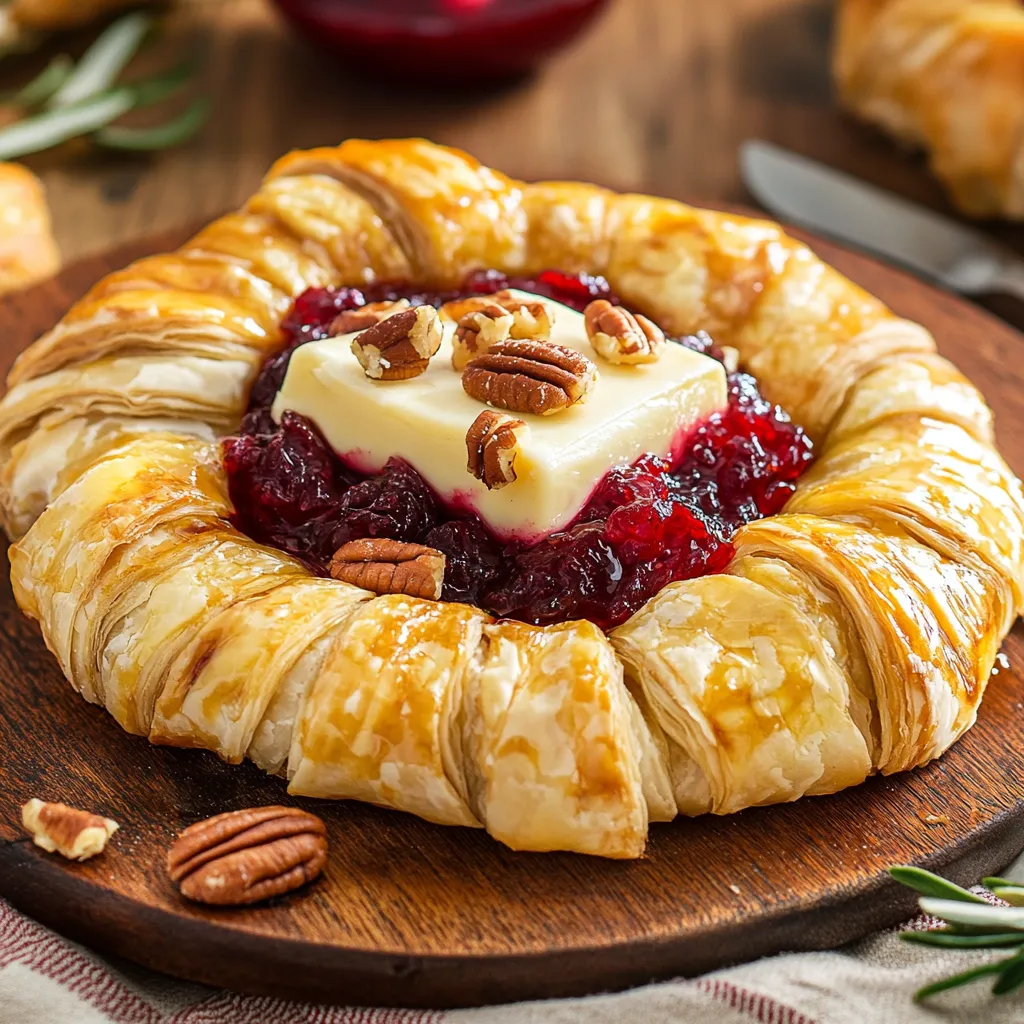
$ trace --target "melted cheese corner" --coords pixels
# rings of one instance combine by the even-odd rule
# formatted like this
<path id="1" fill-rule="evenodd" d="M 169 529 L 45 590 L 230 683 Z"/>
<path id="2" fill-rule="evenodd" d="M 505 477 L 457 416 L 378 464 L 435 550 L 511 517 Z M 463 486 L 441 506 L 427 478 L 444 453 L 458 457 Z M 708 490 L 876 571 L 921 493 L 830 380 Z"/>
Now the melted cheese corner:
<path id="1" fill-rule="evenodd" d="M 453 323 L 446 323 L 443 344 L 425 373 L 411 380 L 384 382 L 367 379 L 351 350 L 352 334 L 309 343 L 296 349 L 272 411 L 276 421 L 289 409 L 315 422 L 332 448 L 350 465 L 364 472 L 378 472 L 391 457 L 400 457 L 413 466 L 445 501 L 478 515 L 500 536 L 535 539 L 570 524 L 608 469 L 632 462 L 645 453 L 668 455 L 677 440 L 702 419 L 726 406 L 725 370 L 720 363 L 676 344 L 668 344 L 656 364 L 617 367 L 597 358 L 587 339 L 583 315 L 559 303 L 544 299 L 553 315 L 552 342 L 585 352 L 599 367 L 599 381 L 586 402 L 549 417 L 518 414 L 528 425 L 515 462 L 516 481 L 492 492 L 467 472 L 466 432 L 485 406 L 463 392 L 460 374 L 451 368 Z"/>

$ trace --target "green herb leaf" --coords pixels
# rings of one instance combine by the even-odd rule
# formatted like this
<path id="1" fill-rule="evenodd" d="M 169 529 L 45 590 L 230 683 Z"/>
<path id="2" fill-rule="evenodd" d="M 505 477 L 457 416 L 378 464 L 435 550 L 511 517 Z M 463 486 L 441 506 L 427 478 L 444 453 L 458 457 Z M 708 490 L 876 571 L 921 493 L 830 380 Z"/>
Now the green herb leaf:
<path id="1" fill-rule="evenodd" d="M 1013 931 L 1024 931 L 1024 909 L 986 905 L 979 906 L 955 900 L 939 899 L 924 897 L 918 901 L 923 912 L 939 918 L 949 923 L 985 929 L 986 933 Z"/>
<path id="2" fill-rule="evenodd" d="M 74 62 L 68 54 L 62 54 L 53 58 L 42 72 L 11 97 L 12 104 L 22 110 L 31 110 L 44 104 L 62 87 L 73 72 Z"/>
<path id="3" fill-rule="evenodd" d="M 987 888 L 992 889 L 997 886 L 1016 886 L 1024 883 L 1016 882 L 1004 878 L 992 876 L 988 876 L 982 879 L 981 884 Z"/>
<path id="4" fill-rule="evenodd" d="M 994 995 L 1001 995 L 1009 993 L 1024 983 L 1024 952 L 1017 954 L 1007 961 L 1003 961 L 1003 970 L 994 985 L 992 990 Z"/>
<path id="5" fill-rule="evenodd" d="M 49 101 L 50 108 L 63 108 L 78 104 L 111 88 L 138 50 L 145 36 L 153 24 L 153 16 L 140 12 L 135 12 L 120 18 L 104 30 L 82 57 L 74 71 Z"/>
<path id="6" fill-rule="evenodd" d="M 1000 933 L 968 935 L 946 930 L 931 930 L 929 931 L 904 931 L 899 934 L 900 939 L 912 943 L 942 948 L 963 949 L 978 949 L 1011 947 L 1024 945 L 1024 933 Z"/>
<path id="7" fill-rule="evenodd" d="M 183 143 L 196 134 L 206 122 L 209 112 L 209 103 L 204 99 L 198 99 L 181 115 L 154 127 L 137 129 L 117 126 L 108 126 L 95 133 L 93 138 L 96 143 L 106 148 L 129 151 L 156 151 Z"/>
<path id="8" fill-rule="evenodd" d="M 80 135 L 94 132 L 106 126 L 133 107 L 133 95 L 129 89 L 117 89 L 72 107 L 47 111 L 25 119 L 0 130 L 0 160 L 7 160 L 42 151 Z"/>
<path id="9" fill-rule="evenodd" d="M 912 866 L 897 866 L 889 868 L 890 875 L 903 885 L 925 896 L 948 900 L 953 900 L 988 905 L 984 899 L 929 871 Z"/>
<path id="10" fill-rule="evenodd" d="M 923 987 L 916 992 L 914 998 L 915 1002 L 920 1002 L 940 992 L 962 986 L 984 976 L 1001 973 L 1006 960 L 980 966 L 946 978 Z"/>

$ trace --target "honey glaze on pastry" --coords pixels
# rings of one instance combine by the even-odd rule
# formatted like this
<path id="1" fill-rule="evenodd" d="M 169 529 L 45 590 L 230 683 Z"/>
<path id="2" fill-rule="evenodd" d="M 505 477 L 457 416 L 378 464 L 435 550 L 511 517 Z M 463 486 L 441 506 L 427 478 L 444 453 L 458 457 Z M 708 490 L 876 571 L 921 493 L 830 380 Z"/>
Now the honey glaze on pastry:
<path id="1" fill-rule="evenodd" d="M 211 225 L 175 254 L 147 258 L 100 283 L 19 360 L 0 408 L 0 512 L 10 537 L 14 591 L 78 692 L 151 741 L 211 749 L 231 763 L 249 757 L 300 795 L 369 801 L 445 824 L 481 827 L 509 847 L 630 858 L 642 854 L 651 822 L 835 792 L 874 773 L 906 770 L 938 756 L 973 723 L 999 645 L 1020 607 L 1024 506 L 1020 484 L 993 449 L 988 406 L 918 326 L 900 320 L 771 224 L 573 183 L 520 184 L 456 151 L 412 141 L 361 142 L 285 157 L 245 208 Z M 358 540 L 379 590 L 412 571 L 388 562 L 415 550 L 441 578 L 441 599 L 368 591 L 328 576 L 335 552 Z M 378 324 L 375 369 L 368 377 L 351 344 Z M 466 322 L 456 355 L 455 332 L 483 296 L 487 322 Z M 460 380 L 482 358 L 487 389 Z M 440 327 L 417 349 L 411 321 Z M 726 372 L 719 360 L 728 346 L 745 372 Z M 417 373 L 390 372 L 408 355 Z"/>

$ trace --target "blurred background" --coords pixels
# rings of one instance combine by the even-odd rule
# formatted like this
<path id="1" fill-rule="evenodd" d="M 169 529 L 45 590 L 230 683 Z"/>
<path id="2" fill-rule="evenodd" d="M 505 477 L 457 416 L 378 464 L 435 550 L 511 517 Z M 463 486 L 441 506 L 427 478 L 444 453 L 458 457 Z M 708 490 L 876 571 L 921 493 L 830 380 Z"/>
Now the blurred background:
<path id="1" fill-rule="evenodd" d="M 288 149 L 336 143 L 344 138 L 420 135 L 467 149 L 483 161 L 516 176 L 535 179 L 569 177 L 712 204 L 750 202 L 737 173 L 736 146 L 747 137 L 763 137 L 949 213 L 955 212 L 921 159 L 840 112 L 834 100 L 829 66 L 834 0 L 490 0 L 435 1 L 452 25 L 491 6 L 495 16 L 517 22 L 461 42 L 462 50 L 444 50 L 444 25 L 432 43 L 378 45 L 341 22 L 342 51 L 309 41 L 283 14 L 280 7 L 302 8 L 308 31 L 318 15 L 357 19 L 369 13 L 415 20 L 415 0 L 210 0 L 185 0 L 170 7 L 126 70 L 128 77 L 145 76 L 188 59 L 197 66 L 187 91 L 210 100 L 209 120 L 189 141 L 152 153 L 104 151 L 76 140 L 23 160 L 45 183 L 58 242 L 65 262 L 125 242 L 209 219 L 247 198 L 271 162 Z M 0 88 L 9 95 L 44 69 L 56 53 L 80 56 L 97 36 L 97 23 L 67 32 L 33 34 L 28 53 L 8 53 L 0 63 Z M 585 8 L 591 20 L 571 12 L 572 26 L 587 21 L 564 47 L 545 56 L 535 71 L 508 80 L 498 72 L 509 48 L 544 51 L 551 28 L 540 17 L 553 3 L 556 8 Z M 992 223 L 990 231 L 1024 252 L 1024 227 Z M 91 0 L 73 0 L 72 7 L 82 12 Z M 310 33 L 323 43 L 328 33 L 313 28 Z"/>

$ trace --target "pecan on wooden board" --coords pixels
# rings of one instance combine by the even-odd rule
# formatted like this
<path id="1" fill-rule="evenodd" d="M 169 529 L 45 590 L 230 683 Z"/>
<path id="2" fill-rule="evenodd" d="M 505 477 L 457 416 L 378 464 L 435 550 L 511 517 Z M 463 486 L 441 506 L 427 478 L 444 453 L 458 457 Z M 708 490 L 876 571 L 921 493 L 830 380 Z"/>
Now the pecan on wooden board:
<path id="1" fill-rule="evenodd" d="M 109 839 L 119 827 L 113 820 L 57 802 L 45 802 L 34 797 L 22 806 L 22 824 L 31 835 L 36 845 L 49 852 L 56 852 L 69 859 L 83 861 L 97 855 L 103 851 Z"/>
<path id="2" fill-rule="evenodd" d="M 367 538 L 348 542 L 336 551 L 331 562 L 330 571 L 333 578 L 378 594 L 400 594 L 432 600 L 440 600 L 447 557 L 443 553 L 423 545 L 384 538 Z"/>
<path id="3" fill-rule="evenodd" d="M 586 400 L 597 381 L 597 369 L 587 357 L 577 350 L 549 343 L 530 340 L 509 340 L 494 345 L 489 352 L 472 360 L 462 374 L 462 384 L 466 393 L 479 401 L 515 412 L 542 415 L 554 414 Z"/>
<path id="4" fill-rule="evenodd" d="M 322 871 L 327 855 L 326 825 L 317 816 L 293 807 L 271 806 L 229 812 L 204 820 L 185 829 L 172 844 L 167 856 L 167 872 L 184 897 L 198 902 L 226 906 L 256 903 L 291 891 L 315 879 Z"/>

